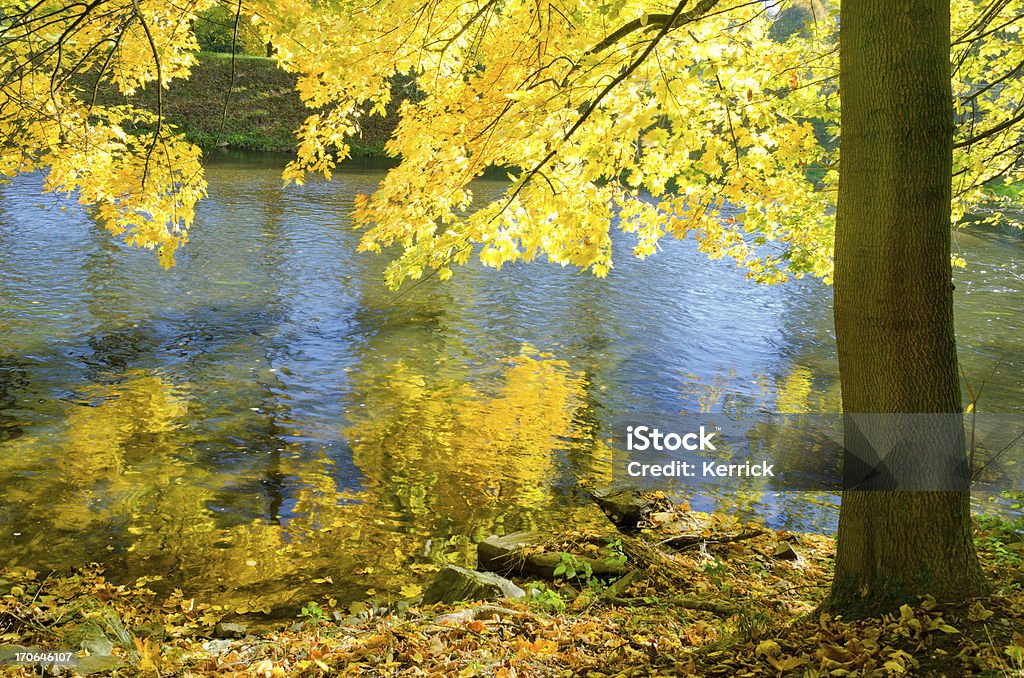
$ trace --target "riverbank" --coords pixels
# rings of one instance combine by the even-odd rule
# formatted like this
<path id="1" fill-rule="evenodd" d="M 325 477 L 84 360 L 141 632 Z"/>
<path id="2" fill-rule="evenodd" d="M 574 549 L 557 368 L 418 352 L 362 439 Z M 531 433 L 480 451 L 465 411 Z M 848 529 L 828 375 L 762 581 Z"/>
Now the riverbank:
<path id="1" fill-rule="evenodd" d="M 218 149 L 261 152 L 293 153 L 296 145 L 295 132 L 312 111 L 303 105 L 295 89 L 296 77 L 279 69 L 272 58 L 241 54 L 235 56 L 233 66 L 231 54 L 203 51 L 198 54 L 199 61 L 188 80 L 174 80 L 162 103 L 166 120 L 183 132 L 188 140 L 207 151 Z M 397 125 L 397 96 L 385 116 L 367 116 L 363 118 L 360 138 L 350 140 L 351 158 L 388 159 L 383 147 Z M 1024 187 L 1024 182 L 1008 185 L 992 183 L 991 190 L 995 196 L 1020 200 Z M 155 89 L 149 88 L 138 93 L 129 101 L 154 112 L 157 107 Z M 115 90 L 101 90 L 97 99 L 100 104 L 122 104 L 125 100 Z M 808 177 L 818 182 L 825 172 L 822 168 L 808 170 Z"/>
<path id="2" fill-rule="evenodd" d="M 96 675 L 289 676 L 368 675 L 566 676 L 737 675 L 1013 675 L 1024 667 L 1024 563 L 1019 526 L 988 518 L 978 519 L 976 540 L 993 592 L 989 597 L 949 606 L 928 598 L 881 618 L 850 621 L 816 611 L 828 592 L 835 543 L 828 537 L 779 531 L 678 507 L 655 515 L 639 538 L 622 536 L 621 548 L 633 572 L 627 585 L 587 577 L 543 583 L 520 582 L 531 595 L 515 600 L 420 606 L 418 587 L 407 587 L 386 604 L 379 600 L 340 605 L 328 598 L 307 603 L 292 621 L 260 624 L 176 589 L 159 594 L 156 579 L 143 579 L 130 586 L 113 586 L 96 566 L 50 576 L 25 570 L 0 572 L 0 617 L 3 621 L 2 652 L 74 651 L 77 671 Z M 661 537 L 682 522 L 703 529 L 709 538 L 683 548 L 669 548 Z M 7 675 L 38 675 L 29 664 Z M 721 535 L 737 530 L 744 538 L 722 539 Z M 81 645 L 92 649 L 92 657 L 82 658 Z"/>
<path id="3" fill-rule="evenodd" d="M 236 150 L 293 153 L 296 144 L 294 133 L 312 111 L 303 105 L 295 89 L 296 77 L 279 69 L 272 59 L 246 55 L 235 56 L 233 82 L 231 54 L 201 52 L 190 79 L 173 81 L 162 102 L 166 121 L 181 130 L 190 141 L 206 150 L 225 148 Z M 394 106 L 387 117 L 367 116 L 361 137 L 352 141 L 352 158 L 384 158 L 383 147 L 397 121 Z M 131 103 L 155 111 L 157 106 L 155 90 L 151 87 L 130 98 Z M 100 90 L 98 101 L 102 104 L 123 104 L 125 99 L 112 89 Z"/>

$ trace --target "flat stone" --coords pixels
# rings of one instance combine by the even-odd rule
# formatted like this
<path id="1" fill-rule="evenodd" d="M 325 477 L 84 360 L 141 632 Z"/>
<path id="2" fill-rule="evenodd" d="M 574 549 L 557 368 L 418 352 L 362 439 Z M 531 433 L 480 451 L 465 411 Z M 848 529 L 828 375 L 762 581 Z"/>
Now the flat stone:
<path id="1" fill-rule="evenodd" d="M 201 644 L 203 650 L 212 654 L 219 655 L 227 651 L 231 646 L 231 641 L 228 639 L 212 639 Z M 294 626 L 298 627 L 292 630 L 297 630 L 302 628 L 305 626 L 300 622 Z"/>
<path id="2" fill-rule="evenodd" d="M 214 629 L 214 637 L 220 639 L 231 639 L 244 637 L 247 631 L 247 627 L 245 624 L 232 622 L 219 622 Z"/>
<path id="3" fill-rule="evenodd" d="M 783 541 L 778 544 L 772 555 L 773 558 L 780 560 L 799 560 L 799 555 L 789 542 Z"/>
<path id="4" fill-rule="evenodd" d="M 16 664 L 15 659 L 16 655 L 22 653 L 43 652 L 45 651 L 40 649 L 12 644 L 2 644 L 0 647 L 0 665 L 7 664 Z"/>
<path id="5" fill-rule="evenodd" d="M 494 535 L 477 544 L 477 567 L 481 570 L 503 574 L 535 574 L 530 569 L 531 564 L 527 562 L 527 558 L 522 552 L 524 548 L 535 544 L 540 541 L 540 535 L 536 532 L 523 531 L 502 536 Z M 551 572 L 535 575 L 550 579 Z"/>
<path id="6" fill-rule="evenodd" d="M 440 571 L 434 581 L 423 594 L 423 604 L 452 603 L 468 600 L 481 600 L 501 598 L 516 598 L 525 596 L 526 592 L 507 579 L 491 572 L 480 572 L 452 565 L 448 565 Z"/>
<path id="7" fill-rule="evenodd" d="M 82 624 L 71 626 L 64 630 L 63 635 L 65 641 L 69 646 L 82 649 L 90 655 L 99 656 L 111 656 L 115 644 L 107 636 L 101 627 L 94 622 L 89 621 Z"/>
<path id="8" fill-rule="evenodd" d="M 148 638 L 157 641 L 163 641 L 166 637 L 166 629 L 164 625 L 158 622 L 137 626 L 132 629 L 133 635 L 140 638 Z"/>
<path id="9" fill-rule="evenodd" d="M 78 658 L 73 668 L 76 673 L 84 676 L 115 671 L 125 666 L 125 663 L 119 658 L 112 656 L 102 656 L 92 655 Z"/>
<path id="10" fill-rule="evenodd" d="M 591 498 L 595 501 L 605 514 L 619 530 L 632 531 L 638 529 L 639 523 L 656 508 L 656 503 L 644 497 L 641 491 L 634 488 L 611 486 L 590 491 Z"/>
<path id="11" fill-rule="evenodd" d="M 109 639 L 105 637 L 98 637 L 82 641 L 80 645 L 82 649 L 92 656 L 111 656 L 115 644 Z"/>

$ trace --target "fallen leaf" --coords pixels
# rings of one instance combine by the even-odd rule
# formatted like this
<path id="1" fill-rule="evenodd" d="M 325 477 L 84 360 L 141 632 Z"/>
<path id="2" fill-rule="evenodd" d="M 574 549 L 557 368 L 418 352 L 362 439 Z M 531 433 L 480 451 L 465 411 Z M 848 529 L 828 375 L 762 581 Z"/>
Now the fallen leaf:
<path id="1" fill-rule="evenodd" d="M 781 672 L 792 670 L 808 662 L 806 657 L 791 656 L 785 655 L 779 658 L 769 657 L 767 659 L 771 665 Z"/>
<path id="2" fill-rule="evenodd" d="M 400 588 L 400 593 L 402 597 L 407 598 L 413 598 L 420 595 L 422 592 L 422 587 L 418 585 L 414 584 L 409 584 Z"/>

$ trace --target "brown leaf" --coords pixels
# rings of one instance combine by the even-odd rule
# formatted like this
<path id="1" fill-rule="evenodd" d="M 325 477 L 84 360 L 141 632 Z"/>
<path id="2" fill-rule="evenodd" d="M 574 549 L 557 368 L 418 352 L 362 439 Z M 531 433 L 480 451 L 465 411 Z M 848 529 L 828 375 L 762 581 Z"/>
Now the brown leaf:
<path id="1" fill-rule="evenodd" d="M 780 672 L 789 671 L 801 666 L 809 661 L 806 657 L 784 655 L 778 658 L 768 657 L 768 662 Z"/>

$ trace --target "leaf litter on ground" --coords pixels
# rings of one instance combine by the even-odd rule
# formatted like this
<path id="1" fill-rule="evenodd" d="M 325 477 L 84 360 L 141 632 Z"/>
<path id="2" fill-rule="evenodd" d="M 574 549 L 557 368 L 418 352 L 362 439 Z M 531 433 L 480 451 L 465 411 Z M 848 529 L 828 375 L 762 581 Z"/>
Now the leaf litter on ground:
<path id="1" fill-rule="evenodd" d="M 24 568 L 0 570 L 0 646 L 87 652 L 71 644 L 83 627 L 101 629 L 121 667 L 102 670 L 105 675 L 256 676 L 538 676 L 783 676 L 1022 675 L 1024 662 L 1024 563 L 1005 547 L 1010 532 L 987 523 L 976 542 L 994 592 L 986 598 L 948 605 L 927 597 L 881 617 L 850 621 L 819 611 L 831 580 L 834 541 L 826 536 L 774 530 L 725 515 L 698 513 L 681 504 L 649 515 L 638 535 L 612 535 L 633 571 L 621 582 L 521 582 L 532 597 L 444 606 L 397 605 L 385 608 L 372 601 L 345 607 L 330 599 L 306 606 L 299 621 L 250 623 L 248 633 L 224 634 L 236 612 L 228 607 L 198 600 L 179 589 L 159 587 L 159 577 L 143 578 L 129 584 L 113 584 L 97 564 L 47 575 Z M 577 533 L 551 536 L 545 547 L 588 552 L 601 536 Z M 5 665 L 5 675 L 75 674 L 69 666 Z M 422 590 L 421 583 L 404 582 L 399 593 L 411 598 Z"/>

